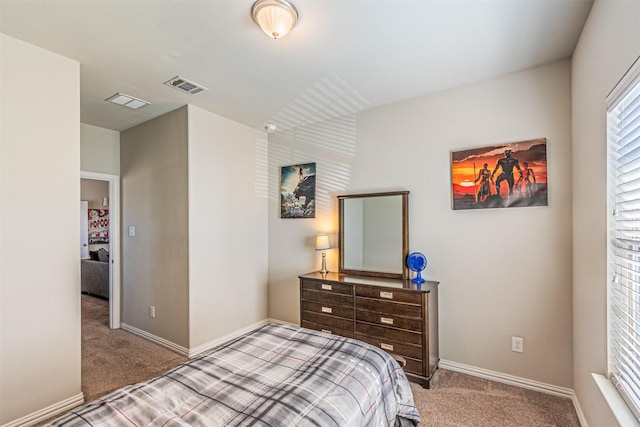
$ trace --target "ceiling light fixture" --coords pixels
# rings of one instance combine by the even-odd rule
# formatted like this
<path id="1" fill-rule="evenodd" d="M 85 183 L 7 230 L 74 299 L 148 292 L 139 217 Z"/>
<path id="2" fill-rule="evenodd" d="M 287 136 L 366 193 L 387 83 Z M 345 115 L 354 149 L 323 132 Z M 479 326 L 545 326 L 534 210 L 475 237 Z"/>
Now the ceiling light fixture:
<path id="1" fill-rule="evenodd" d="M 108 101 L 112 103 L 130 108 L 136 110 L 150 104 L 149 102 L 136 98 L 132 96 L 120 93 L 116 93 L 116 94 L 106 99 Z"/>
<path id="2" fill-rule="evenodd" d="M 285 36 L 296 24 L 299 16 L 298 11 L 294 5 L 287 0 L 258 0 L 253 4 L 251 12 L 253 19 L 268 36 L 277 39 Z"/>

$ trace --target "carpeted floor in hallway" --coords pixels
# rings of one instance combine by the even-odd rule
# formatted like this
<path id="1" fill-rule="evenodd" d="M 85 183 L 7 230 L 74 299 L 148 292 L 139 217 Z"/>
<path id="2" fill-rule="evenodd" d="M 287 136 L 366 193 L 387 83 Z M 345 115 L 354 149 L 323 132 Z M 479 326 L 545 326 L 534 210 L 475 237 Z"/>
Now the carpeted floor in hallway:
<path id="1" fill-rule="evenodd" d="M 109 324 L 108 301 L 82 294 L 82 389 L 87 403 L 107 393 L 127 385 L 143 381 L 160 374 L 186 360 L 186 358 L 160 346 L 121 329 L 109 330 Z"/>

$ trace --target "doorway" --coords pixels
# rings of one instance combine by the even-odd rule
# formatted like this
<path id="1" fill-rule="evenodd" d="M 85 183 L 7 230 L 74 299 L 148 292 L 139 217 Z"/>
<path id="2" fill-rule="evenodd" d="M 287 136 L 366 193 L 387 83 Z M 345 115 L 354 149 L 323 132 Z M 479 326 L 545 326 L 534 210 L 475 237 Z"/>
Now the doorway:
<path id="1" fill-rule="evenodd" d="M 95 181 L 102 181 L 108 183 L 108 200 L 104 202 L 108 204 L 109 212 L 109 240 L 108 245 L 109 261 L 108 265 L 109 273 L 109 326 L 112 330 L 120 328 L 121 320 L 121 310 L 120 273 L 121 269 L 120 265 L 120 211 L 119 176 L 107 174 L 88 172 L 81 172 L 80 178 Z"/>

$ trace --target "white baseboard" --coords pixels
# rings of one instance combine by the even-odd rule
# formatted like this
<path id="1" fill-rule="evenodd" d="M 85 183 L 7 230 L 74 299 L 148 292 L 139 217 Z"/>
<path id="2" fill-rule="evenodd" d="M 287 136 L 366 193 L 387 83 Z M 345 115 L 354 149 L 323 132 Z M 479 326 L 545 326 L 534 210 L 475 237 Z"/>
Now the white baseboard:
<path id="1" fill-rule="evenodd" d="M 300 325 L 295 323 L 287 322 L 282 320 L 270 318 L 266 318 L 266 323 L 275 323 L 279 324 L 290 325 L 300 327 Z"/>
<path id="2" fill-rule="evenodd" d="M 563 397 L 573 399 L 574 393 L 572 389 L 557 386 L 528 379 L 472 366 L 445 360 L 440 360 L 439 365 L 441 368 L 462 373 L 494 381 L 524 388 L 545 393 Z"/>
<path id="3" fill-rule="evenodd" d="M 586 418 L 582 409 L 579 403 L 577 396 L 574 391 L 572 395 L 572 400 L 581 425 L 583 427 L 588 427 L 588 422 L 587 424 Z"/>
<path id="4" fill-rule="evenodd" d="M 215 339 L 199 346 L 189 349 L 188 353 L 188 357 L 191 358 L 203 352 L 218 346 L 219 345 L 236 338 L 250 331 L 270 323 L 269 318 L 264 320 L 260 321 L 241 329 L 235 331 L 231 333 Z"/>
<path id="5" fill-rule="evenodd" d="M 243 335 L 253 330 L 270 323 L 287 324 L 297 326 L 295 324 L 276 319 L 268 318 L 265 319 L 221 337 L 191 349 L 189 351 L 188 357 L 190 358 L 210 349 L 217 347 L 219 345 Z"/>
<path id="6" fill-rule="evenodd" d="M 80 393 L 67 399 L 52 405 L 1 426 L 2 427 L 28 427 L 68 411 L 84 403 L 84 394 Z"/>
<path id="7" fill-rule="evenodd" d="M 269 323 L 294 324 L 275 319 L 267 318 L 265 319 L 221 337 L 215 339 L 199 346 L 189 349 L 157 336 L 145 331 L 124 323 L 120 324 L 122 329 L 132 333 L 157 344 L 181 355 L 186 357 L 191 358 L 203 352 L 213 348 L 228 341 L 236 338 L 254 329 L 256 329 Z"/>
<path id="8" fill-rule="evenodd" d="M 185 347 L 179 345 L 160 337 L 156 336 L 145 331 L 124 323 L 121 323 L 121 329 L 125 330 L 146 339 L 170 350 L 183 356 L 189 356 L 189 350 Z"/>

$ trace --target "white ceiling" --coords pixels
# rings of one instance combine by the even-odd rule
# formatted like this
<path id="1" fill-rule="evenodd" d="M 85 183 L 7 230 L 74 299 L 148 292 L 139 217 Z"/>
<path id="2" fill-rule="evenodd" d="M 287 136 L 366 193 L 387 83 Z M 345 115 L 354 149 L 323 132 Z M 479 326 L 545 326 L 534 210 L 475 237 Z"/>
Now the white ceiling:
<path id="1" fill-rule="evenodd" d="M 301 14 L 298 24 L 285 39 L 269 39 L 250 18 L 251 0 L 131 0 L 46 0 L 0 0 L 0 32 L 81 62 L 81 122 L 120 131 L 189 103 L 257 129 L 272 121 L 282 128 L 396 102 L 570 57 L 589 12 L 592 0 L 583 0 L 293 0 Z M 187 95 L 162 84 L 177 74 L 211 89 L 196 95 Z M 149 101 L 151 105 L 135 111 L 103 101 L 118 91 Z"/>

